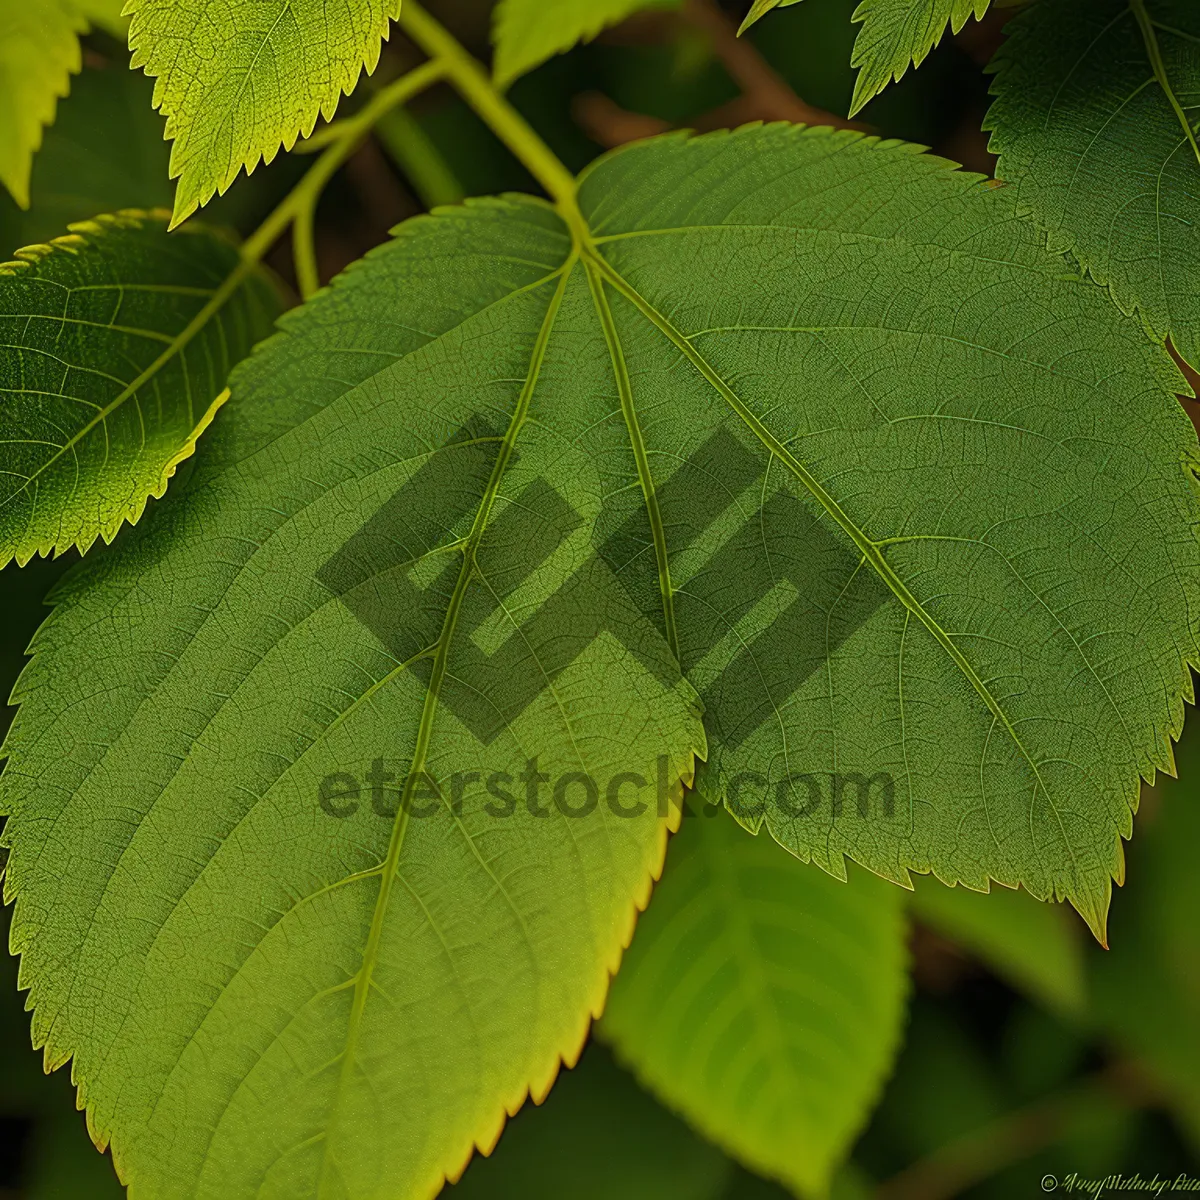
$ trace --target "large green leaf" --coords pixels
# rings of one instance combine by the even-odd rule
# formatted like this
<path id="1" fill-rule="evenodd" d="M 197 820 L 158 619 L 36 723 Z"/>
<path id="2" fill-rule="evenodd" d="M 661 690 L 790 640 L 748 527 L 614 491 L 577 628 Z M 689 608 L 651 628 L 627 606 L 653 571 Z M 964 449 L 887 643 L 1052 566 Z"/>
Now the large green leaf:
<path id="1" fill-rule="evenodd" d="M 1171 361 L 1016 219 L 1010 196 L 905 145 L 779 125 L 696 139 L 668 137 L 625 148 L 585 174 L 569 223 L 535 199 L 487 200 L 418 220 L 284 323 L 284 332 L 241 367 L 189 486 L 64 588 L 21 684 L 0 802 L 12 851 L 7 881 L 38 1045 L 73 1066 L 98 1137 L 109 1138 L 136 1195 L 421 1195 L 493 1137 L 529 1087 L 539 1095 L 577 1048 L 658 866 L 671 807 L 620 820 L 606 802 L 578 820 L 487 796 L 489 772 L 551 776 L 566 805 L 587 807 L 585 772 L 624 806 L 637 785 L 688 777 L 709 730 L 706 790 L 825 870 L 844 875 L 846 855 L 903 882 L 910 867 L 981 886 L 989 876 L 1071 899 L 1100 931 L 1140 775 L 1168 764 L 1189 684 L 1200 583 L 1196 438 L 1172 393 L 1183 385 Z"/>
<path id="2" fill-rule="evenodd" d="M 676 8 L 682 0 L 499 0 L 494 13 L 493 39 L 496 51 L 494 71 L 498 84 L 506 87 L 514 80 L 553 56 L 566 51 L 581 41 L 591 40 L 605 27 L 616 24 L 635 12 L 648 8 Z"/>
<path id="3" fill-rule="evenodd" d="M 168 236 L 164 215 L 128 211 L 72 226 L 70 235 L 20 250 L 15 261 L 0 264 L 0 565 L 75 547 L 85 551 L 99 538 L 109 543 L 124 523 L 138 521 L 150 497 L 161 497 L 180 462 L 189 457 L 222 401 L 226 374 L 270 328 L 280 306 L 270 283 L 241 265 L 236 248 L 200 230 Z"/>
<path id="4" fill-rule="evenodd" d="M 900 1040 L 907 986 L 903 891 L 859 870 L 848 884 L 799 863 L 764 836 L 755 839 L 717 809 L 718 818 L 690 818 L 673 840 L 664 874 L 615 983 L 601 1030 L 643 1081 L 698 1128 L 754 1169 L 782 1180 L 804 1195 L 827 1195 L 833 1172 L 876 1101 Z"/>
<path id="5" fill-rule="evenodd" d="M 859 69 L 849 115 L 855 115 L 892 82 L 901 79 L 911 66 L 920 66 L 948 29 L 957 34 L 970 18 L 982 18 L 992 0 L 862 0 L 852 16 L 854 20 L 863 24 L 855 43 L 851 63 Z M 773 9 L 795 3 L 800 0 L 755 0 L 742 26 L 743 31 Z"/>
<path id="6" fill-rule="evenodd" d="M 41 144 L 44 127 L 53 122 L 57 101 L 69 91 L 71 73 L 79 71 L 82 59 L 77 35 L 86 28 L 86 21 L 67 0 L 25 0 L 5 4 L 0 12 L 0 180 L 21 207 L 29 206 L 29 182 L 34 154 Z"/>
<path id="7" fill-rule="evenodd" d="M 0 258 L 8 258 L 15 249 L 31 243 L 48 241 L 71 225 L 99 214 L 125 209 L 170 206 L 172 189 L 168 175 L 169 148 L 162 138 L 162 120 L 151 108 L 152 84 L 142 75 L 116 64 L 98 68 L 87 67 L 73 81 L 70 94 L 63 100 L 33 165 L 30 209 L 22 211 L 10 197 L 0 194 Z"/>
<path id="8" fill-rule="evenodd" d="M 22 683 L 5 788 L 14 845 L 7 885 L 18 898 L 14 941 L 37 999 L 33 1033 L 55 1065 L 71 1054 L 93 1126 L 137 1196 L 424 1196 L 498 1136 L 506 1112 L 547 1091 L 562 1059 L 574 1060 L 661 862 L 671 807 L 660 813 L 652 790 L 641 815 L 623 819 L 607 805 L 571 820 L 559 808 L 587 807 L 587 774 L 632 805 L 626 774 L 688 780 L 704 733 L 664 641 L 594 558 L 590 534 L 607 495 L 625 496 L 637 470 L 602 390 L 555 415 L 550 381 L 579 378 L 578 351 L 602 371 L 603 340 L 546 344 L 554 317 L 578 326 L 591 302 L 578 274 L 561 270 L 570 244 L 555 215 L 532 202 L 498 200 L 417 222 L 298 316 L 246 366 L 182 503 L 162 508 L 117 552 L 69 588 Z M 82 758 L 53 784 L 18 746 L 50 717 L 48 676 L 58 674 L 94 726 Z M 62 923 L 37 898 L 50 881 L 45 801 L 68 841 L 98 863 L 70 884 L 89 916 L 63 896 Z M 69 944 L 83 978 L 105 979 L 106 1001 L 96 1006 L 58 967 Z M 105 635 L 126 624 L 125 650 L 79 637 L 89 609 Z M 77 824 L 100 788 L 107 796 L 98 841 Z M 545 773 L 540 816 L 526 802 L 525 770 Z M 348 800 L 346 775 L 380 781 Z M 445 803 L 431 805 L 421 770 L 439 782 Z M 72 645 L 91 664 L 82 675 L 61 653 Z M 115 952 L 129 968 L 106 972 Z"/>
<path id="9" fill-rule="evenodd" d="M 945 888 L 933 879 L 918 881 L 912 901 L 912 912 L 919 920 L 978 956 L 1003 978 L 1058 1014 L 1080 1018 L 1086 1010 L 1086 988 L 1083 946 L 1079 934 L 1083 932 L 1077 921 L 1058 906 L 1038 902 L 1024 892 L 993 887 L 988 895 L 963 888 Z"/>
<path id="10" fill-rule="evenodd" d="M 1016 186 L 1019 206 L 1047 233 L 1051 249 L 1070 252 L 1128 313 L 1136 309 L 1157 338 L 1171 337 L 1185 359 L 1200 365 L 1200 292 L 1195 282 L 1200 260 L 1200 9 L 1190 0 L 1057 0 L 1035 4 L 1009 24 L 1009 36 L 994 66 L 996 99 L 987 117 L 992 149 L 1000 156 L 996 174 Z"/>
<path id="11" fill-rule="evenodd" d="M 331 118 L 343 93 L 350 93 L 364 68 L 373 72 L 390 22 L 398 13 L 400 0 L 347 0 L 333 5 L 321 0 L 257 0 L 253 3 L 231 4 L 224 0 L 134 0 L 129 7 L 131 64 L 156 78 L 154 102 L 167 117 L 167 136 L 172 139 L 171 178 L 178 178 L 173 218 L 176 225 L 219 192 L 224 193 L 242 170 L 252 171 L 261 160 L 270 163 L 281 146 L 290 151 L 298 136 L 310 134 L 319 116 Z"/>

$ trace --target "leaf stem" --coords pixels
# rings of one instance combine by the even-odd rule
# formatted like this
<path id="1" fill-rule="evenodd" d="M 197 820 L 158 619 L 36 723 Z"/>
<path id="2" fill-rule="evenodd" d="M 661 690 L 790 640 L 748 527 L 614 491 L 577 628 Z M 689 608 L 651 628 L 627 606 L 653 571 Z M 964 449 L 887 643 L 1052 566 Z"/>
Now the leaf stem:
<path id="1" fill-rule="evenodd" d="M 448 70 L 442 61 L 435 59 L 409 72 L 382 90 L 355 115 L 338 124 L 338 136 L 324 151 L 299 182 L 242 246 L 242 260 L 248 264 L 256 264 L 294 221 L 309 220 L 327 183 L 370 131 L 376 122 L 388 112 L 446 76 Z M 297 272 L 302 275 L 311 268 L 297 260 Z M 302 294 L 306 282 L 300 279 Z"/>
<path id="2" fill-rule="evenodd" d="M 576 181 L 573 175 L 526 120 L 498 90 L 480 63 L 466 51 L 452 35 L 414 0 L 404 0 L 399 17 L 400 28 L 435 62 L 442 64 L 447 79 L 500 139 L 530 172 L 555 203 L 578 241 L 586 242 L 586 229 L 576 203 Z"/>
<path id="3" fill-rule="evenodd" d="M 316 254 L 314 227 L 315 215 L 315 204 L 307 204 L 297 212 L 292 227 L 293 260 L 301 299 L 306 301 L 314 295 L 320 286 L 319 273 Z"/>
<path id="4" fill-rule="evenodd" d="M 1168 76 L 1153 23 L 1146 9 L 1144 0 L 1129 0 L 1129 5 L 1140 30 L 1154 76 L 1179 122 L 1196 158 L 1200 163 L 1200 144 Z"/>

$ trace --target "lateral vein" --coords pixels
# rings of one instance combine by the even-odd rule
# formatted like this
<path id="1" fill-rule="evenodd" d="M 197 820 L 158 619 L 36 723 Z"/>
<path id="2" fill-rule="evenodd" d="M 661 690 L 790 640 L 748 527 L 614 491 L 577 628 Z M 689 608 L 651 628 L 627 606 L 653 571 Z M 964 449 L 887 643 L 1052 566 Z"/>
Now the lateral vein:
<path id="1" fill-rule="evenodd" d="M 463 563 L 446 611 L 436 648 L 417 733 L 411 767 L 406 778 L 382 870 L 380 886 L 356 983 L 339 1077 L 329 1128 L 334 1128 L 338 1107 L 348 1090 L 361 1033 L 363 1019 L 382 940 L 383 927 L 405 839 L 416 781 L 425 768 L 440 691 L 446 673 L 448 654 L 467 589 L 476 571 L 475 556 L 486 528 L 502 480 L 528 412 L 557 314 L 576 260 L 574 255 L 564 266 L 535 343 L 528 372 L 463 551 Z M 325 1196 L 333 1161 L 327 1139 L 317 1191 Z"/>

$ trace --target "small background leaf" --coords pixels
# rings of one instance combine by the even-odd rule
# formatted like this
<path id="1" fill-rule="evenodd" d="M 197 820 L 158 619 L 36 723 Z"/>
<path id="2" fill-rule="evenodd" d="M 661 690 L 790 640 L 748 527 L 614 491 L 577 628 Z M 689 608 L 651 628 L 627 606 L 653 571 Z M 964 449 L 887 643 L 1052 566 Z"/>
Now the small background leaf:
<path id="1" fill-rule="evenodd" d="M 1188 0 L 1123 0 L 1057 0 L 1032 4 L 1007 25 L 1008 37 L 993 65 L 995 99 L 984 126 L 993 131 L 990 147 L 999 157 L 996 176 L 1013 184 L 1021 210 L 1047 233 L 1050 249 L 1072 254 L 1128 313 L 1136 309 L 1158 341 L 1170 336 L 1181 355 L 1195 366 L 1200 360 L 1200 153 L 1200 7 Z"/>
<path id="2" fill-rule="evenodd" d="M 915 889 L 910 906 L 915 918 L 974 953 L 1003 978 L 1059 1014 L 1081 1017 L 1086 1007 L 1084 949 L 1079 935 L 1083 928 L 1073 916 L 1056 904 L 1037 901 L 1026 892 L 994 886 L 988 894 L 960 887 L 946 888 L 933 878 L 914 878 Z"/>
<path id="3" fill-rule="evenodd" d="M 33 163 L 30 209 L 23 212 L 9 196 L 0 194 L 0 260 L 9 258 L 17 248 L 56 237 L 73 224 L 103 213 L 135 208 L 170 207 L 172 189 L 168 176 L 169 148 L 163 139 L 163 122 L 151 107 L 153 85 L 141 74 L 130 71 L 122 62 L 103 67 L 87 67 L 73 80 L 70 94 L 60 102 L 55 123 L 46 130 L 44 143 Z"/>
<path id="4" fill-rule="evenodd" d="M 129 42 L 133 55 L 130 65 L 156 78 L 155 103 L 167 117 L 167 136 L 173 139 L 170 174 L 178 180 L 172 223 L 178 224 L 218 192 L 224 193 L 244 167 L 248 174 L 262 161 L 270 162 L 281 147 L 290 150 L 298 136 L 310 134 L 319 116 L 332 118 L 342 94 L 351 91 L 363 70 L 374 71 L 390 20 L 398 13 L 400 0 L 355 0 L 354 4 L 330 5 L 320 0 L 268 0 L 264 3 L 230 5 L 224 0 L 138 0 L 131 11 Z"/>
<path id="5" fill-rule="evenodd" d="M 862 0 L 853 17 L 863 23 L 855 44 L 852 65 L 860 69 L 849 114 L 854 116 L 875 96 L 904 75 L 911 66 L 919 67 L 949 29 L 957 34 L 970 18 L 982 18 L 991 0 Z"/>
<path id="6" fill-rule="evenodd" d="M 1094 1008 L 1102 1024 L 1122 1046 L 1144 1058 L 1172 1097 L 1181 1128 L 1190 1136 L 1193 1152 L 1200 1153 L 1200 890 L 1196 858 L 1200 842 L 1200 723 L 1193 712 L 1178 751 L 1179 779 L 1164 778 L 1143 796 L 1142 830 L 1130 850 L 1129 885 L 1115 909 L 1110 952 L 1090 956 L 1090 983 L 1095 997 Z"/>
<path id="7" fill-rule="evenodd" d="M 0 565 L 75 547 L 85 551 L 99 538 L 110 542 L 124 522 L 137 522 L 149 498 L 161 496 L 178 464 L 193 453 L 196 439 L 212 419 L 229 370 L 271 327 L 280 302 L 265 276 L 250 271 L 202 325 L 196 325 L 238 268 L 238 250 L 203 231 L 167 235 L 164 216 L 127 212 L 75 226 L 72 235 L 22 251 L 20 260 L 0 266 L 0 547 Z"/>
<path id="8" fill-rule="evenodd" d="M 920 66 L 949 29 L 956 35 L 971 17 L 982 18 L 992 0 L 861 0 L 852 17 L 863 24 L 854 45 L 851 64 L 859 70 L 849 111 L 853 117 L 891 83 L 900 80 L 912 66 Z M 755 0 L 741 27 L 743 33 L 770 11 L 795 4 L 801 0 Z"/>
<path id="9" fill-rule="evenodd" d="M 750 836 L 721 810 L 687 819 L 671 844 L 668 863 L 613 988 L 600 1032 L 658 1097 L 752 1169 L 783 1180 L 802 1195 L 822 1196 L 882 1088 L 900 1040 L 907 986 L 903 890 L 858 870 L 846 884 L 800 863 L 765 834 Z"/>

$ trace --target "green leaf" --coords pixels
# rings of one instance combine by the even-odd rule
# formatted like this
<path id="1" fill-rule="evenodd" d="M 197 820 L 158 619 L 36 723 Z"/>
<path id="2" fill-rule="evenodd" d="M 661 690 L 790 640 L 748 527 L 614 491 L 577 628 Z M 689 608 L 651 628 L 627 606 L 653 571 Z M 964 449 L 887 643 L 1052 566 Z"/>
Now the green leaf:
<path id="1" fill-rule="evenodd" d="M 677 8 L 682 0 L 499 0 L 493 16 L 493 40 L 496 52 L 494 70 L 497 85 L 507 87 L 516 79 L 557 54 L 565 52 L 581 41 L 589 41 L 605 28 L 618 23 L 636 12 L 651 8 Z"/>
<path id="2" fill-rule="evenodd" d="M 751 7 L 741 25 L 738 32 L 742 34 L 764 16 L 777 8 L 789 7 L 801 2 L 801 0 L 753 0 Z"/>
<path id="3" fill-rule="evenodd" d="M 0 181 L 23 209 L 29 207 L 29 184 L 33 158 L 42 141 L 43 128 L 53 122 L 57 101 L 69 91 L 70 75 L 82 67 L 78 34 L 86 28 L 86 22 L 66 0 L 26 0 L 5 5 L 0 15 Z"/>
<path id="4" fill-rule="evenodd" d="M 573 1062 L 661 862 L 673 809 L 655 802 L 655 780 L 689 779 L 704 732 L 663 640 L 597 562 L 589 537 L 605 496 L 636 486 L 636 473 L 602 389 L 544 427 L 542 388 L 578 377 L 577 349 L 604 367 L 599 330 L 575 344 L 545 343 L 554 319 L 585 326 L 591 301 L 580 272 L 562 271 L 570 244 L 556 216 L 534 201 L 494 201 L 416 221 L 302 312 L 235 376 L 234 394 L 186 491 L 68 587 L 23 683 L 4 788 L 15 855 L 5 882 L 18 899 L 14 942 L 37 998 L 33 1033 L 55 1065 L 71 1054 L 93 1126 L 137 1194 L 301 1196 L 315 1191 L 423 1196 L 460 1171 L 475 1144 L 489 1149 L 528 1091 L 544 1097 L 563 1059 Z M 58 782 L 32 780 L 23 735 L 48 719 L 53 676 L 103 728 Z M 53 854 L 39 810 L 49 801 L 65 838 L 98 858 L 71 886 L 94 920 L 65 900 L 61 920 L 40 907 Z M 112 994 L 98 1007 L 53 964 L 74 944 L 81 980 L 115 953 L 129 966 L 105 975 Z M 606 802 L 611 781 L 632 770 L 649 781 L 643 814 L 620 819 Z M 105 832 L 96 843 L 74 823 L 106 776 Z M 571 820 L 558 808 L 587 806 L 583 771 L 606 796 L 594 813 Z M 528 769 L 545 774 L 540 817 L 527 805 Z M 60 652 L 72 644 L 92 663 L 84 679 Z M 98 622 L 85 652 L 76 622 Z M 549 589 L 558 598 L 526 629 Z M 129 637 L 95 653 L 124 624 Z M 366 789 L 347 801 L 347 775 Z"/>
<path id="5" fill-rule="evenodd" d="M 1171 394 L 1183 382 L 1169 362 L 1090 287 L 1043 253 L 1005 194 L 908 147 L 835 134 L 775 130 L 631 148 L 585 178 L 581 193 L 614 293 L 620 339 L 657 433 L 652 468 L 671 537 L 672 614 L 685 673 L 703 697 L 712 752 L 700 786 L 724 797 L 739 818 L 838 875 L 845 855 L 902 883 L 910 868 L 981 889 L 989 876 L 1037 896 L 1068 897 L 1100 937 L 1140 778 L 1169 765 L 1196 656 L 1196 435 Z"/>
<path id="6" fill-rule="evenodd" d="M 44 145 L 34 160 L 30 210 L 22 211 L 9 197 L 0 195 L 0 258 L 6 258 L 18 247 L 49 240 L 77 221 L 123 209 L 170 206 L 172 188 L 168 176 L 169 149 L 162 136 L 162 121 L 151 109 L 152 84 L 143 76 L 116 64 L 100 68 L 86 67 L 73 82 L 71 92 L 60 104 L 55 122 L 46 132 Z"/>
<path id="7" fill-rule="evenodd" d="M 592 1042 L 574 1069 L 562 1073 L 545 1105 L 525 1108 L 506 1130 L 492 1157 L 475 1159 L 460 1183 L 443 1193 L 445 1200 L 658 1200 L 721 1200 L 734 1169 L 728 1159 L 655 1101 L 615 1064 L 606 1046 Z"/>
<path id="8" fill-rule="evenodd" d="M 1008 25 L 1009 36 L 993 66 L 995 100 L 985 121 L 998 159 L 997 176 L 1014 184 L 1020 208 L 1047 233 L 1050 249 L 1071 253 L 1127 314 L 1136 310 L 1157 340 L 1170 336 L 1185 359 L 1200 365 L 1200 298 L 1194 281 L 1200 265 L 1200 143 L 1200 9 L 1187 0 L 1059 0 L 1033 5 Z"/>
<path id="9" fill-rule="evenodd" d="M 856 39 L 851 64 L 859 69 L 849 115 L 856 115 L 894 80 L 899 81 L 911 66 L 919 66 L 945 34 L 948 26 L 956 35 L 970 18 L 981 19 L 992 0 L 862 0 L 852 17 L 863 25 Z M 741 27 L 742 33 L 768 12 L 800 0 L 756 0 Z"/>
<path id="10" fill-rule="evenodd" d="M 16 261 L 0 265 L 0 556 L 0 567 L 14 558 L 22 565 L 36 554 L 60 554 L 73 545 L 86 552 L 99 537 L 110 543 L 125 522 L 137 522 L 151 497 L 161 497 L 180 463 L 189 457 L 224 398 L 226 373 L 269 329 L 280 307 L 270 284 L 240 265 L 237 250 L 203 231 L 168 236 L 163 215 L 128 211 L 72 226 L 70 235 L 20 250 Z"/>
<path id="11" fill-rule="evenodd" d="M 959 887 L 949 889 L 932 879 L 918 880 L 911 908 L 917 919 L 979 956 L 986 965 L 1038 1002 L 1063 1015 L 1082 1016 L 1087 1005 L 1083 947 L 1077 934 L 1081 929 L 1066 919 L 1066 914 L 1058 907 L 1037 901 L 1024 892 L 992 887 L 989 895 Z"/>
<path id="12" fill-rule="evenodd" d="M 918 67 L 946 33 L 947 26 L 957 35 L 970 18 L 980 19 L 988 9 L 990 0 L 862 0 L 853 18 L 863 24 L 855 43 L 852 65 L 859 69 L 850 111 L 852 117 L 894 80 L 898 81 L 912 65 Z"/>
<path id="13" fill-rule="evenodd" d="M 350 94 L 363 69 L 373 72 L 391 20 L 398 14 L 400 0 L 358 0 L 333 6 L 321 0 L 259 0 L 251 4 L 230 5 L 223 0 L 134 0 L 130 12 L 131 65 L 156 78 L 155 104 L 167 117 L 166 137 L 173 139 L 170 174 L 178 179 L 172 224 L 178 224 L 219 191 L 223 195 L 244 167 L 247 173 L 312 132 L 318 117 L 332 118 L 342 94 Z"/>
<path id="14" fill-rule="evenodd" d="M 671 844 L 666 870 L 615 983 L 600 1030 L 645 1084 L 710 1138 L 755 1170 L 781 1180 L 803 1195 L 826 1196 L 834 1172 L 877 1099 L 900 1041 L 907 985 L 903 891 L 860 870 L 848 884 L 797 862 L 766 837 L 750 837 L 723 814 L 686 820 Z"/>
<path id="15" fill-rule="evenodd" d="M 1177 369 L 1092 286 L 1045 252 L 1009 195 L 912 148 L 827 130 L 775 126 L 695 139 L 675 136 L 626 147 L 586 173 L 568 221 L 535 199 L 486 200 L 417 220 L 297 314 L 243 366 L 188 486 L 65 586 L 23 678 L 0 793 L 12 854 L 6 881 L 38 1041 L 56 1066 L 71 1056 L 93 1127 L 134 1185 L 153 1195 L 330 1192 L 423 1194 L 493 1139 L 528 1087 L 539 1096 L 578 1047 L 659 863 L 671 805 L 618 819 L 607 798 L 669 789 L 707 752 L 706 791 L 798 853 L 843 876 L 846 855 L 901 883 L 911 868 L 982 887 L 988 877 L 1071 899 L 1100 931 L 1140 775 L 1168 765 L 1195 659 L 1200 559 L 1196 437 L 1174 397 Z M 577 807 L 591 795 L 579 771 L 596 781 L 596 811 L 572 820 L 547 800 L 560 785 Z M 483 810 L 493 772 L 513 776 L 508 816 Z M 544 817 L 520 802 L 542 773 Z"/>

